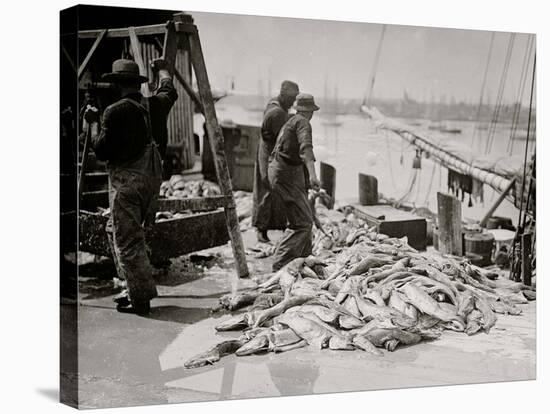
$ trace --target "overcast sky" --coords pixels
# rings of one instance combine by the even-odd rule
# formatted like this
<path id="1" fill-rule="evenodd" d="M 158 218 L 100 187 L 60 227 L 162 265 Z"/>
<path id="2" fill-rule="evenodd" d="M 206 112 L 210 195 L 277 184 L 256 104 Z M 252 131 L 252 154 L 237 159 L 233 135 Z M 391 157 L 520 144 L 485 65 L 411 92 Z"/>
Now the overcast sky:
<path id="1" fill-rule="evenodd" d="M 217 14 L 192 12 L 200 33 L 211 82 L 216 88 L 228 88 L 234 76 L 236 89 L 254 93 L 267 89 L 269 78 L 274 91 L 284 78 L 298 82 L 302 91 L 323 96 L 327 79 L 331 95 L 337 83 L 339 97 L 362 98 L 368 86 L 382 26 L 378 24 L 359 23 Z M 478 101 L 492 32 L 388 25 L 381 51 L 374 91 L 374 97 L 402 97 L 404 90 L 415 99 L 430 100 L 433 92 L 437 101 L 443 93 L 459 100 Z M 510 34 L 501 32 L 495 34 L 494 44 L 486 89 L 494 101 L 498 88 Z M 518 34 L 515 40 L 510 68 L 504 94 L 505 99 L 510 100 L 516 95 L 527 42 L 528 34 Z M 523 101 L 528 101 L 528 89 L 526 89 Z"/>

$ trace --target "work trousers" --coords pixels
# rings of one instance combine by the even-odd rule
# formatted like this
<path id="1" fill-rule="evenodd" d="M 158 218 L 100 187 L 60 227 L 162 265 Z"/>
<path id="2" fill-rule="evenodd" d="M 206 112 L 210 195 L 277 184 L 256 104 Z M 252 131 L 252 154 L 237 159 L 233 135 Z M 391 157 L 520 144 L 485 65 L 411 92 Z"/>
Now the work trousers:
<path id="1" fill-rule="evenodd" d="M 271 191 L 271 187 L 268 181 L 268 175 L 269 157 L 273 149 L 273 145 L 260 138 L 256 159 L 254 172 L 253 193 L 252 225 L 261 231 L 270 230 L 282 230 L 286 228 L 287 221 L 283 205 L 277 198 L 272 196 Z"/>
<path id="2" fill-rule="evenodd" d="M 312 251 L 312 235 L 313 217 L 307 196 L 306 177 L 303 165 L 293 166 L 281 161 L 274 159 L 270 162 L 268 173 L 272 191 L 272 195 L 284 204 L 285 211 L 288 222 L 288 226 L 274 253 L 273 271 L 276 271 L 297 257 L 308 257 Z"/>
<path id="3" fill-rule="evenodd" d="M 148 176 L 138 172 L 124 169 L 115 169 L 109 173 L 109 202 L 111 215 L 107 225 L 107 229 L 119 278 L 126 280 L 129 298 L 133 304 L 146 302 L 157 296 L 156 286 L 152 276 L 152 269 L 149 258 L 145 237 L 146 228 L 153 225 L 157 208 L 160 185 L 161 181 L 159 177 Z"/>

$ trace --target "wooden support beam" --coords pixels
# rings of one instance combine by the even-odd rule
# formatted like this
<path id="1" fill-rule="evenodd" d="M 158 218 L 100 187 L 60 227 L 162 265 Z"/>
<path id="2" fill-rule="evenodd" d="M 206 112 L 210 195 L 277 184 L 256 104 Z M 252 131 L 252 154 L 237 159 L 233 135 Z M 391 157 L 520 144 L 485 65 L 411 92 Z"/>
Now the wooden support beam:
<path id="1" fill-rule="evenodd" d="M 230 204 L 228 197 L 221 195 L 223 196 L 215 196 L 180 199 L 159 199 L 159 211 L 166 211 L 179 212 L 187 210 L 196 211 L 207 211 L 214 210 L 218 208 L 224 208 Z"/>
<path id="2" fill-rule="evenodd" d="M 439 192 L 437 193 L 438 211 L 438 223 L 439 251 L 443 254 L 449 254 L 458 256 L 462 256 L 462 243 L 461 214 L 461 203 L 456 197 Z"/>
<path id="3" fill-rule="evenodd" d="M 218 122 L 212 94 L 198 32 L 189 36 L 191 53 L 191 59 L 197 81 L 199 92 L 204 108 L 206 123 L 207 133 L 214 160 L 219 185 L 222 193 L 228 197 L 228 204 L 225 210 L 226 220 L 227 226 L 236 263 L 237 272 L 240 277 L 246 277 L 249 273 L 235 205 L 231 181 L 225 156 L 223 136 Z"/>
<path id="4" fill-rule="evenodd" d="M 141 54 L 139 41 L 134 27 L 130 27 L 128 28 L 130 40 L 132 52 L 135 61 L 139 68 L 140 75 L 147 77 L 148 73 L 144 62 Z M 146 97 L 152 96 L 151 95 L 148 82 L 144 82 L 141 86 L 141 90 L 143 95 Z"/>
<path id="5" fill-rule="evenodd" d="M 510 182 L 508 186 L 506 188 L 499 196 L 495 202 L 489 209 L 485 215 L 482 219 L 480 223 L 481 228 L 482 227 L 486 227 L 487 222 L 492 216 L 496 210 L 497 209 L 513 187 L 515 186 L 516 178 L 513 178 Z"/>
<path id="6" fill-rule="evenodd" d="M 99 33 L 94 42 L 88 53 L 80 66 L 78 70 L 78 80 L 80 80 L 86 69 L 93 55 L 97 49 L 98 47 L 105 37 L 108 31 L 106 28 Z"/>
<path id="7" fill-rule="evenodd" d="M 204 109 L 199 97 L 196 93 L 192 88 L 192 87 L 176 68 L 174 68 L 174 75 L 188 94 L 199 111 L 204 115 Z M 162 46 L 158 38 L 154 38 L 154 44 L 157 50 L 162 54 Z"/>
<path id="8" fill-rule="evenodd" d="M 77 71 L 76 65 L 75 64 L 72 58 L 62 43 L 61 44 L 61 49 L 63 54 L 75 72 Z"/>
<path id="9" fill-rule="evenodd" d="M 377 178 L 371 175 L 359 173 L 358 179 L 359 185 L 359 203 L 362 205 L 378 205 L 378 183 Z"/>
<path id="10" fill-rule="evenodd" d="M 527 232 L 521 235 L 521 271 L 523 284 L 531 287 L 532 281 L 531 283 L 532 272 L 531 263 L 532 241 L 532 234 Z"/>
<path id="11" fill-rule="evenodd" d="M 163 48 L 162 49 L 162 58 L 166 61 L 170 75 L 174 75 L 178 42 L 177 34 L 175 31 L 175 26 L 173 21 L 166 22 L 166 25 Z"/>
<path id="12" fill-rule="evenodd" d="M 135 31 L 138 36 L 157 35 L 164 34 L 165 30 L 165 24 L 154 24 L 156 25 L 151 25 L 135 27 Z M 181 33 L 193 34 L 197 32 L 196 26 L 188 23 L 176 22 L 175 27 L 176 32 Z M 109 38 L 119 38 L 130 37 L 129 28 L 115 28 L 113 29 L 109 29 L 107 36 Z M 96 38 L 101 31 L 97 29 L 91 30 L 84 30 L 78 32 L 79 39 Z"/>

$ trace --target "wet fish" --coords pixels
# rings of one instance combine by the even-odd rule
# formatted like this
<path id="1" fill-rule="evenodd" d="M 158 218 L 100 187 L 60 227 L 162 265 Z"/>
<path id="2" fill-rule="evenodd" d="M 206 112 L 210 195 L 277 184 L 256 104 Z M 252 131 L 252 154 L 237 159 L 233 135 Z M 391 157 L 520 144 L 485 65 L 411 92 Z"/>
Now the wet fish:
<path id="1" fill-rule="evenodd" d="M 254 301 L 252 308 L 255 309 L 265 309 L 270 308 L 279 303 L 285 298 L 282 293 L 276 292 L 278 293 L 261 293 Z"/>
<path id="2" fill-rule="evenodd" d="M 279 318 L 279 322 L 289 326 L 298 336 L 307 341 L 308 344 L 318 349 L 321 349 L 327 346 L 330 339 L 334 334 L 317 323 L 297 312 L 290 314 L 284 314 Z"/>
<path id="3" fill-rule="evenodd" d="M 299 306 L 312 299 L 312 296 L 294 296 L 286 299 L 271 308 L 261 311 L 257 318 L 252 326 L 255 327 L 261 326 L 266 321 L 279 315 L 285 312 L 286 310 L 295 306 Z"/>
<path id="4" fill-rule="evenodd" d="M 248 326 L 247 319 L 246 320 L 247 315 L 244 313 L 232 317 L 222 322 L 215 327 L 216 331 L 228 331 L 239 330 L 244 328 Z"/>
<path id="5" fill-rule="evenodd" d="M 193 357 L 184 363 L 184 368 L 196 368 L 201 367 L 206 365 L 210 365 L 220 360 L 224 356 L 229 355 L 234 353 L 246 343 L 245 341 L 241 340 L 228 340 L 215 345 L 207 351 Z"/>
<path id="6" fill-rule="evenodd" d="M 266 334 L 261 334 L 255 337 L 237 349 L 235 353 L 238 356 L 242 356 L 251 355 L 256 353 L 268 351 L 270 343 L 268 333 L 264 333 Z"/>
<path id="7" fill-rule="evenodd" d="M 479 296 L 475 296 L 475 304 L 476 308 L 482 313 L 482 326 L 484 330 L 488 333 L 493 326 L 495 325 L 496 321 L 496 317 L 487 301 Z"/>
<path id="8" fill-rule="evenodd" d="M 362 319 L 367 322 L 372 320 L 376 318 L 381 319 L 390 319 L 393 317 L 405 317 L 402 313 L 395 309 L 391 308 L 387 306 L 380 306 L 372 304 L 357 296 L 354 296 L 358 308 L 362 316 L 361 320 Z"/>
<path id="9" fill-rule="evenodd" d="M 412 305 L 406 302 L 405 301 L 402 294 L 396 290 L 392 290 L 389 298 L 388 305 L 389 306 L 399 311 L 412 319 L 417 320 L 418 316 L 418 312 L 416 308 Z"/>
<path id="10" fill-rule="evenodd" d="M 320 305 L 313 305 L 308 304 L 302 305 L 299 309 L 299 311 L 305 313 L 309 312 L 314 314 L 320 319 L 324 322 L 333 325 L 336 323 L 340 315 L 337 311 Z"/>
<path id="11" fill-rule="evenodd" d="M 482 329 L 482 324 L 483 314 L 477 309 L 473 309 L 466 317 L 466 322 L 467 322 L 465 331 L 467 335 L 473 335 Z"/>
<path id="12" fill-rule="evenodd" d="M 309 278 L 317 279 L 319 278 L 316 272 L 313 271 L 310 267 L 306 266 L 304 266 L 301 270 L 300 272 L 302 276 L 302 277 L 306 278 L 310 277 Z"/>
<path id="13" fill-rule="evenodd" d="M 465 293 L 467 294 L 460 295 L 459 298 L 459 304 L 457 314 L 463 318 L 465 318 L 475 307 L 475 300 L 474 296 L 470 293 Z"/>
<path id="14" fill-rule="evenodd" d="M 363 335 L 355 335 L 352 340 L 353 345 L 357 348 L 377 356 L 383 356 L 383 352 L 378 349 Z"/>
<path id="15" fill-rule="evenodd" d="M 232 311 L 239 309 L 252 304 L 261 293 L 258 291 L 249 291 L 244 293 L 231 294 L 223 295 L 219 300 L 219 306 L 224 309 Z"/>
<path id="16" fill-rule="evenodd" d="M 359 310 L 355 297 L 351 296 L 349 296 L 344 303 L 343 306 L 346 311 L 353 316 L 359 319 L 363 318 L 362 317 L 361 313 Z"/>
<path id="17" fill-rule="evenodd" d="M 369 269 L 374 268 L 380 267 L 389 264 L 394 263 L 394 260 L 390 256 L 380 255 L 370 255 L 365 258 L 358 263 L 350 269 L 349 274 L 352 275 L 360 275 L 366 273 Z"/>
<path id="18" fill-rule="evenodd" d="M 347 338 L 339 336 L 332 336 L 329 340 L 329 346 L 328 344 L 329 349 L 334 350 L 353 350 L 355 349 L 351 341 Z"/>
<path id="19" fill-rule="evenodd" d="M 454 320 L 460 320 L 460 317 L 447 311 L 440 307 L 438 303 L 424 291 L 417 286 L 411 283 L 408 283 L 401 288 L 406 297 L 408 302 L 424 313 L 436 317 L 441 320 L 447 322 Z"/>
<path id="20" fill-rule="evenodd" d="M 288 328 L 277 331 L 271 331 L 269 338 L 272 347 L 282 347 L 290 345 L 299 342 L 302 338 L 295 333 L 292 329 Z"/>
<path id="21" fill-rule="evenodd" d="M 365 323 L 360 319 L 350 315 L 346 315 L 342 314 L 338 316 L 338 323 L 341 328 L 348 330 L 356 329 L 362 327 Z"/>
<path id="22" fill-rule="evenodd" d="M 376 347 L 385 347 L 390 351 L 393 351 L 398 344 L 411 345 L 421 342 L 422 338 L 420 335 L 395 328 L 391 329 L 387 329 L 375 328 L 366 333 L 365 337 L 371 341 Z M 389 346 L 386 346 L 386 342 L 391 341 Z"/>
<path id="23" fill-rule="evenodd" d="M 307 341 L 303 339 L 300 340 L 300 341 L 293 344 L 286 345 L 280 346 L 274 346 L 272 351 L 276 353 L 280 352 L 284 352 L 304 347 L 308 345 Z"/>
<path id="24" fill-rule="evenodd" d="M 385 306 L 385 303 L 380 293 L 377 291 L 371 289 L 367 289 L 365 293 L 363 294 L 363 298 L 371 300 L 373 303 L 379 306 Z"/>

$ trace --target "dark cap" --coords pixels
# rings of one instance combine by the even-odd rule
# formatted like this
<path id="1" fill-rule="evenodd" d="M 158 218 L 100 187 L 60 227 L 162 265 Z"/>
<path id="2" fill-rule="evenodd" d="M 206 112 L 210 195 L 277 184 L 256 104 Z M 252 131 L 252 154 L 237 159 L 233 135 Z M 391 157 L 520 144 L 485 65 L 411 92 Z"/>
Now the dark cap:
<path id="1" fill-rule="evenodd" d="M 287 80 L 286 80 L 282 82 L 280 92 L 281 95 L 288 96 L 296 97 L 299 93 L 299 89 L 298 85 L 294 82 Z"/>

